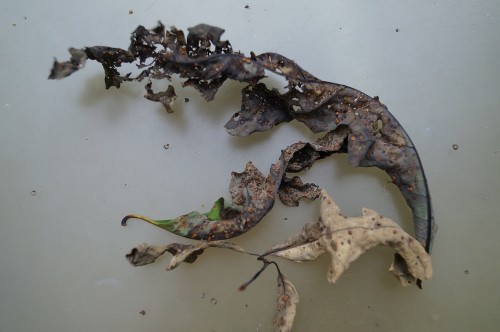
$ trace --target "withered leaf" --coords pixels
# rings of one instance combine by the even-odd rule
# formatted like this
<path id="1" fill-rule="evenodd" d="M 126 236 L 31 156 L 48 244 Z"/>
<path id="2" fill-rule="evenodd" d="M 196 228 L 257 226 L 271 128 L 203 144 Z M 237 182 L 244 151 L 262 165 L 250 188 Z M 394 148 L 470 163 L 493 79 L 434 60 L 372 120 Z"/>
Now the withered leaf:
<path id="1" fill-rule="evenodd" d="M 348 133 L 346 127 L 337 131 L 328 133 L 322 138 L 313 143 L 299 142 L 291 145 L 282 151 L 279 160 L 270 167 L 269 174 L 265 177 L 251 162 L 247 163 L 245 170 L 241 173 L 233 172 L 229 188 L 233 202 L 227 202 L 222 198 L 215 202 L 211 210 L 205 214 L 194 211 L 173 219 L 155 220 L 137 215 L 126 216 L 121 222 L 124 226 L 129 218 L 141 219 L 170 232 L 192 239 L 212 241 L 228 239 L 242 234 L 256 226 L 272 208 L 277 196 L 287 205 L 297 205 L 300 198 L 305 197 L 313 199 L 319 196 L 319 189 L 316 185 L 310 184 L 304 185 L 297 176 L 292 180 L 284 180 L 286 172 L 298 172 L 308 168 L 316 160 L 329 156 L 342 147 L 342 142 Z"/>
<path id="2" fill-rule="evenodd" d="M 302 261 L 313 260 L 323 253 L 328 252 L 331 257 L 331 263 L 327 278 L 329 282 L 335 283 L 342 274 L 361 254 L 374 247 L 380 245 L 390 246 L 397 252 L 396 259 L 390 270 L 396 275 L 403 285 L 411 283 L 414 279 L 427 280 L 432 276 L 431 258 L 420 243 L 401 229 L 399 225 L 393 221 L 380 215 L 372 210 L 364 208 L 362 216 L 356 217 L 347 217 L 342 214 L 339 208 L 324 189 L 321 195 L 321 202 L 320 219 L 315 227 L 319 228 L 322 232 L 316 233 L 313 237 L 304 235 L 313 227 L 308 223 L 302 231 L 286 240 L 282 243 L 271 248 L 268 253 L 295 261 Z M 281 248 L 286 250 L 275 251 Z"/>
<path id="3" fill-rule="evenodd" d="M 277 310 L 273 322 L 274 327 L 274 331 L 285 332 L 291 331 L 296 313 L 296 308 L 299 301 L 299 296 L 297 291 L 295 287 L 284 275 L 280 273 L 277 279 L 278 283 Z"/>
<path id="4" fill-rule="evenodd" d="M 119 87 L 121 83 L 134 80 L 139 81 L 147 77 L 157 79 L 171 79 L 171 74 L 178 74 L 184 81 L 183 86 L 192 86 L 199 90 L 207 100 L 212 100 L 220 86 L 228 79 L 249 83 L 242 91 L 242 107 L 225 125 L 231 135 L 245 136 L 257 131 L 269 130 L 280 123 L 295 120 L 302 122 L 314 132 L 327 132 L 335 135 L 340 131 L 347 131 L 338 149 L 321 151 L 310 145 L 292 160 L 286 160 L 287 166 L 276 170 L 276 174 L 270 182 L 266 177 L 266 185 L 273 187 L 260 194 L 272 197 L 265 201 L 263 195 L 257 202 L 253 196 L 249 200 L 253 205 L 245 205 L 245 218 L 238 218 L 238 231 L 226 231 L 229 237 L 238 235 L 254 226 L 273 205 L 275 194 L 283 177 L 280 171 L 285 169 L 289 172 L 310 167 L 314 161 L 336 152 L 348 154 L 349 163 L 356 167 L 378 167 L 386 172 L 401 192 L 412 211 L 416 237 L 429 253 L 436 228 L 434 222 L 429 192 L 423 168 L 413 143 L 401 125 L 377 97 L 371 97 L 351 87 L 318 79 L 291 60 L 277 53 L 265 53 L 248 57 L 243 54 L 234 52 L 229 42 L 221 40 L 223 29 L 204 24 L 190 28 L 186 39 L 183 32 L 175 28 L 168 30 L 160 23 L 157 27 L 149 30 L 140 25 L 133 33 L 128 50 L 101 46 L 87 47 L 80 50 L 70 49 L 71 59 L 67 62 L 55 62 L 49 78 L 54 79 L 63 78 L 82 68 L 86 58 L 100 62 L 104 68 L 106 89 L 112 86 Z M 283 77 L 289 82 L 285 94 L 259 83 L 267 71 Z M 144 70 L 136 77 L 121 75 L 117 69 L 124 63 L 134 63 Z M 161 99 L 165 96 L 148 93 L 150 99 Z M 294 205 L 297 200 L 284 198 L 285 204 Z M 165 97 L 165 104 L 170 105 L 171 97 Z M 221 226 L 218 230 L 228 230 Z M 251 212 L 252 208 L 259 212 Z"/>
<path id="5" fill-rule="evenodd" d="M 247 253 L 244 249 L 239 246 L 228 242 L 220 241 L 206 242 L 208 241 L 197 241 L 191 244 L 172 243 L 165 245 L 161 245 L 157 246 L 144 243 L 133 248 L 126 256 L 127 260 L 134 266 L 140 266 L 150 264 L 167 251 L 173 255 L 169 264 L 166 270 L 173 270 L 180 264 L 184 262 L 189 263 L 193 263 L 207 248 L 212 247 L 228 249 L 242 253 Z"/>
<path id="6" fill-rule="evenodd" d="M 66 62 L 57 62 L 57 60 L 54 60 L 53 67 L 49 76 L 49 79 L 61 79 L 70 76 L 74 72 L 82 68 L 87 60 L 87 54 L 82 50 L 71 48 L 70 47 L 69 52 L 71 56 L 70 60 Z"/>
<path id="7" fill-rule="evenodd" d="M 169 245 L 161 245 L 159 246 L 151 245 L 144 243 L 132 248 L 130 252 L 126 254 L 126 258 L 132 265 L 137 266 L 141 266 L 153 263 L 154 262 L 169 249 Z"/>
<path id="8" fill-rule="evenodd" d="M 154 93 L 152 89 L 152 82 L 150 81 L 146 84 L 146 88 L 147 94 L 144 96 L 149 100 L 159 102 L 163 105 L 168 113 L 173 113 L 174 111 L 172 107 L 177 96 L 173 86 L 169 85 L 166 91 L 162 92 Z"/>

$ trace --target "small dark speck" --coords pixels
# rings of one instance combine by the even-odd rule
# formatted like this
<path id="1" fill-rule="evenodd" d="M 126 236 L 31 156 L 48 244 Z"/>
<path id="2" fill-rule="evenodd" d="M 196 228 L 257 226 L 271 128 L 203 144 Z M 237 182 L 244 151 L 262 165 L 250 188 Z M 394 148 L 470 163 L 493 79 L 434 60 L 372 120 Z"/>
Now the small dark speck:
<path id="1" fill-rule="evenodd" d="M 144 316 L 146 313 L 146 311 L 145 310 L 141 310 L 139 313 Z"/>
<path id="2" fill-rule="evenodd" d="M 27 20 L 27 18 L 28 17 L 24 16 L 24 20 Z"/>
<path id="3" fill-rule="evenodd" d="M 245 307 L 248 308 L 248 304 L 245 304 Z"/>
<path id="4" fill-rule="evenodd" d="M 15 27 L 18 25 L 15 23 L 13 23 L 12 26 Z"/>
<path id="5" fill-rule="evenodd" d="M 186 104 L 187 103 L 190 101 L 189 98 L 185 98 L 184 100 Z"/>
<path id="6" fill-rule="evenodd" d="M 244 8 L 246 9 L 250 9 L 250 5 L 247 4 L 247 6 L 246 4 Z"/>
<path id="7" fill-rule="evenodd" d="M 205 293 L 202 293 L 201 296 L 202 299 L 204 299 L 206 295 Z"/>
<path id="8" fill-rule="evenodd" d="M 340 27 L 339 30 L 342 30 L 342 27 Z"/>
<path id="9" fill-rule="evenodd" d="M 452 147 L 454 150 L 458 150 L 459 146 L 457 144 L 453 144 Z"/>
<path id="10" fill-rule="evenodd" d="M 465 275 L 469 274 L 469 270 L 464 270 L 464 274 L 467 274 Z"/>
<path id="11" fill-rule="evenodd" d="M 32 191 L 31 192 L 31 196 L 36 196 L 37 194 L 38 193 L 34 190 Z"/>
<path id="12" fill-rule="evenodd" d="M 129 14 L 133 14 L 134 13 L 133 10 L 129 10 L 128 12 Z"/>
<path id="13" fill-rule="evenodd" d="M 282 219 L 284 220 L 282 221 L 287 221 L 289 219 L 286 217 Z"/>
<path id="14" fill-rule="evenodd" d="M 401 30 L 397 28 L 395 31 L 398 32 Z"/>
<path id="15" fill-rule="evenodd" d="M 216 305 L 217 303 L 217 299 L 215 298 L 211 298 L 210 301 L 210 303 Z"/>
<path id="16" fill-rule="evenodd" d="M 162 147 L 166 150 L 170 148 L 170 144 L 166 144 Z"/>

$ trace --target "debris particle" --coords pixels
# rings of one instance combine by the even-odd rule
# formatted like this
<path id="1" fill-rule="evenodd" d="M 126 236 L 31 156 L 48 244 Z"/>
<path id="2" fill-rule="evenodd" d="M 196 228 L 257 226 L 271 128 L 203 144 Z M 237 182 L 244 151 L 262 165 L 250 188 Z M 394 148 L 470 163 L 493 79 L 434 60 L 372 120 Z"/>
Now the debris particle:
<path id="1" fill-rule="evenodd" d="M 247 6 L 246 4 L 244 8 L 246 9 L 250 9 L 250 5 L 247 4 Z"/>
<path id="2" fill-rule="evenodd" d="M 134 13 L 133 10 L 129 10 L 128 12 L 129 14 L 133 14 Z"/>
<path id="3" fill-rule="evenodd" d="M 211 298 L 210 301 L 210 303 L 216 305 L 217 303 L 217 299 L 215 298 Z"/>
<path id="4" fill-rule="evenodd" d="M 170 148 L 170 144 L 166 144 L 162 147 L 166 150 Z"/>
<path id="5" fill-rule="evenodd" d="M 395 31 L 398 32 L 401 30 L 397 28 Z"/>
<path id="6" fill-rule="evenodd" d="M 452 147 L 454 150 L 458 150 L 459 146 L 457 144 L 453 144 Z"/>
<path id="7" fill-rule="evenodd" d="M 145 310 L 141 310 L 139 313 L 144 316 L 146 313 L 146 311 Z"/>
<path id="8" fill-rule="evenodd" d="M 204 292 L 201 294 L 201 298 L 204 299 L 206 295 Z"/>
<path id="9" fill-rule="evenodd" d="M 12 26 L 15 27 L 18 25 L 16 23 L 12 23 Z"/>
<path id="10" fill-rule="evenodd" d="M 37 194 L 37 193 L 34 189 L 31 193 L 31 196 L 36 196 Z"/>
<path id="11" fill-rule="evenodd" d="M 190 101 L 189 98 L 185 98 L 184 100 L 186 104 L 187 103 Z"/>
<path id="12" fill-rule="evenodd" d="M 465 275 L 469 274 L 469 270 L 464 270 L 464 274 L 467 274 Z"/>

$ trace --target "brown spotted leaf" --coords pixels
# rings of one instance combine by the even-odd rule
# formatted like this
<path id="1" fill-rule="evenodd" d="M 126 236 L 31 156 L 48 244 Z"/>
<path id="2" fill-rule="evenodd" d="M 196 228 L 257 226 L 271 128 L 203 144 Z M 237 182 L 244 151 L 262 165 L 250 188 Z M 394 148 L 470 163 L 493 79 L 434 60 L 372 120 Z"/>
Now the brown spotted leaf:
<path id="1" fill-rule="evenodd" d="M 342 274 L 358 257 L 371 248 L 381 245 L 390 246 L 396 251 L 395 261 L 389 269 L 398 279 L 405 286 L 415 281 L 415 279 L 426 280 L 432 276 L 432 267 L 430 257 L 421 243 L 408 234 L 396 223 L 388 218 L 385 218 L 372 210 L 364 208 L 362 216 L 356 217 L 347 217 L 342 214 L 338 206 L 323 189 L 321 195 L 320 220 L 316 223 L 306 224 L 302 230 L 281 243 L 272 247 L 266 254 L 270 254 L 298 262 L 314 260 L 324 252 L 328 252 L 331 256 L 331 264 L 328 274 L 328 282 L 335 283 Z"/>
<path id="2" fill-rule="evenodd" d="M 285 332 L 291 331 L 296 313 L 296 308 L 299 301 L 299 296 L 297 291 L 295 287 L 284 275 L 280 273 L 277 280 L 278 282 L 277 310 L 273 321 L 274 331 Z"/>
<path id="3" fill-rule="evenodd" d="M 401 229 L 399 225 L 393 221 L 380 215 L 372 210 L 364 208 L 361 217 L 345 217 L 330 196 L 323 189 L 321 199 L 321 222 L 324 226 L 323 234 L 320 238 L 320 243 L 331 254 L 331 265 L 328 274 L 328 281 L 334 284 L 352 262 L 368 250 L 379 245 L 391 246 L 405 261 L 409 271 L 416 279 L 427 280 L 432 276 L 432 270 L 431 259 L 422 244 Z"/>

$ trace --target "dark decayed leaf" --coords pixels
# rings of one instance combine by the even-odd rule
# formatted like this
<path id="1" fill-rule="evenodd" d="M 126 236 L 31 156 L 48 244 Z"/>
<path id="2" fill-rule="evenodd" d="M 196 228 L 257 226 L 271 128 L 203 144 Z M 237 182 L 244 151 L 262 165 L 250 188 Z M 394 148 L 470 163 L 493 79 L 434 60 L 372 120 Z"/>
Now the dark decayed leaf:
<path id="1" fill-rule="evenodd" d="M 255 226 L 272 208 L 278 194 L 284 203 L 290 205 L 297 205 L 300 198 L 305 197 L 313 199 L 319 196 L 319 190 L 317 186 L 310 184 L 303 184 L 298 177 L 283 182 L 286 172 L 298 172 L 311 166 L 314 161 L 329 156 L 340 149 L 347 134 L 347 127 L 327 134 L 327 135 L 313 143 L 300 142 L 293 144 L 282 151 L 279 160 L 271 166 L 269 174 L 265 177 L 251 162 L 247 163 L 245 170 L 241 173 L 233 172 L 229 190 L 233 201 L 229 203 L 222 198 L 217 201 L 209 212 L 203 213 L 194 211 L 174 219 L 160 220 L 155 220 L 139 215 L 128 215 L 121 221 L 124 226 L 129 218 L 141 219 L 173 233 L 192 239 L 213 241 L 228 239 L 243 234 Z"/>
<path id="2" fill-rule="evenodd" d="M 173 86 L 169 85 L 166 91 L 162 92 L 154 93 L 152 89 L 152 83 L 150 80 L 146 85 L 146 93 L 145 98 L 152 101 L 159 102 L 163 105 L 168 113 L 172 113 L 174 112 L 172 107 L 175 100 L 177 96 Z"/>
<path id="3" fill-rule="evenodd" d="M 290 158 L 283 155 L 279 163 L 274 165 L 262 188 L 254 192 L 243 193 L 247 199 L 237 217 L 208 223 L 202 232 L 187 232 L 194 238 L 219 239 L 238 235 L 250 229 L 271 209 L 285 172 L 309 167 L 314 161 L 334 152 L 347 152 L 351 166 L 370 167 L 375 166 L 385 171 L 398 187 L 412 211 L 416 237 L 429 252 L 435 229 L 429 192 L 423 169 L 414 145 L 402 127 L 377 97 L 373 98 L 355 89 L 344 85 L 322 81 L 304 70 L 293 61 L 277 53 L 265 53 L 248 57 L 243 54 L 234 52 L 229 42 L 221 40 L 222 29 L 204 24 L 188 29 L 187 40 L 181 30 L 174 28 L 168 30 L 160 23 L 156 28 L 149 30 L 141 26 L 133 32 L 128 50 L 101 46 L 89 47 L 79 50 L 71 49 L 71 59 L 67 62 L 55 62 L 49 78 L 56 79 L 65 77 L 84 66 L 86 58 L 100 62 L 104 68 L 106 89 L 112 86 L 119 87 L 122 82 L 143 79 L 147 77 L 155 79 L 165 78 L 170 79 L 172 74 L 178 74 L 184 81 L 183 86 L 192 86 L 201 92 L 206 100 L 211 100 L 225 80 L 230 79 L 248 83 L 248 87 L 244 88 L 241 110 L 229 120 L 226 127 L 230 134 L 245 136 L 257 131 L 269 130 L 280 123 L 294 119 L 303 123 L 314 132 L 327 132 L 335 137 L 344 137 L 340 148 L 336 150 L 327 149 L 323 151 L 316 149 L 310 144 L 294 151 L 301 152 Z M 287 92 L 282 93 L 258 83 L 265 75 L 265 71 L 283 76 L 288 82 Z M 120 74 L 117 69 L 121 64 L 135 62 L 143 71 L 136 77 Z M 284 203 L 295 206 L 296 199 L 284 196 Z M 345 135 L 337 135 L 339 131 L 347 131 Z"/>

